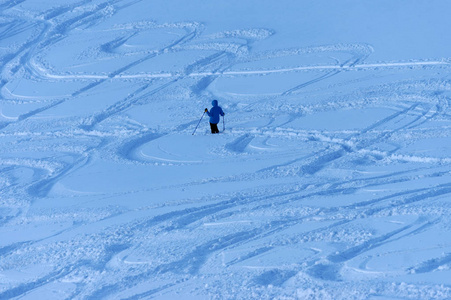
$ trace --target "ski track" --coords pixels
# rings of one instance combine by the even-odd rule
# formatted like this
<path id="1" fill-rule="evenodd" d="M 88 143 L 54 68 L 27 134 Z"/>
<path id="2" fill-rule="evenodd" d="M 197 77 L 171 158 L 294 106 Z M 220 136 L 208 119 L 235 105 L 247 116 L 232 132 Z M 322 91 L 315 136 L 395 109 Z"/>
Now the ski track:
<path id="1" fill-rule="evenodd" d="M 58 216 L 73 215 L 67 222 L 49 219 L 38 220 L 35 226 L 61 223 L 61 229 L 32 239 L 5 243 L 0 247 L 0 271 L 25 270 L 29 267 L 42 265 L 49 266 L 36 276 L 11 279 L 0 285 L 0 299 L 24 297 L 53 283 L 71 283 L 66 299 L 150 298 L 181 290 L 188 284 L 211 297 L 243 287 L 256 295 L 262 291 L 283 293 L 292 281 L 305 280 L 315 289 L 334 290 L 338 285 L 365 294 L 405 297 L 398 275 L 425 274 L 449 269 L 451 261 L 450 246 L 446 241 L 432 246 L 441 247 L 442 255 L 431 254 L 429 259 L 383 274 L 384 280 L 355 283 L 346 276 L 346 267 L 361 258 L 360 271 L 367 271 L 367 265 L 396 243 L 417 236 L 425 236 L 431 230 L 450 230 L 441 221 L 451 210 L 445 203 L 450 198 L 449 169 L 451 157 L 428 157 L 400 151 L 408 145 L 400 136 L 431 135 L 426 125 L 438 120 L 450 121 L 449 106 L 450 82 L 444 78 L 400 81 L 394 85 L 377 83 L 357 95 L 348 93 L 349 107 L 363 109 L 367 106 L 389 109 L 391 113 L 354 132 L 302 130 L 289 127 L 303 116 L 323 111 L 340 111 L 343 100 L 338 97 L 312 107 L 305 106 L 282 125 L 276 125 L 276 118 L 286 115 L 283 109 L 274 110 L 273 100 L 280 98 L 290 100 L 304 92 L 347 73 L 425 69 L 437 70 L 450 68 L 449 60 L 436 60 L 364 63 L 375 50 L 369 45 L 337 45 L 299 49 L 282 49 L 268 53 L 254 53 L 252 46 L 261 38 L 251 30 L 224 33 L 218 37 L 203 35 L 204 25 L 194 22 L 167 24 L 139 24 L 98 47 L 101 54 L 116 56 L 126 43 L 145 31 L 160 29 L 177 29 L 186 32 L 163 47 L 135 55 L 120 67 L 105 74 L 58 72 L 47 67 L 41 57 L 76 31 L 88 31 L 120 11 L 142 1 L 81 1 L 48 9 L 39 14 L 21 14 L 14 10 L 27 0 L 0 2 L 1 16 L 5 21 L 0 26 L 0 41 L 29 32 L 29 38 L 20 45 L 11 46 L 0 58 L 1 101 L 22 105 L 27 104 L 26 97 L 8 90 L 15 80 L 22 78 L 40 83 L 82 83 L 81 87 L 19 114 L 0 122 L 0 133 L 5 140 L 0 163 L 1 228 L 6 231 L 15 224 L 23 224 L 27 229 L 34 225 L 32 218 L 46 211 Z M 261 95 L 258 103 L 248 103 L 245 109 L 263 117 L 270 116 L 268 125 L 251 128 L 236 121 L 223 138 L 218 159 L 231 164 L 242 164 L 243 168 L 236 174 L 200 177 L 147 190 L 150 198 L 152 192 L 199 188 L 218 183 L 230 186 L 242 182 L 250 183 L 248 187 L 230 191 L 212 192 L 195 199 L 181 199 L 168 203 L 136 208 L 108 206 L 83 214 L 79 212 L 80 204 L 59 209 L 46 208 L 33 212 L 33 208 L 44 201 L 59 201 L 61 197 L 50 194 L 55 186 L 100 159 L 127 166 L 162 166 L 139 152 L 146 146 L 160 143 L 163 138 L 174 138 L 174 131 L 189 135 L 198 121 L 185 119 L 178 123 L 159 128 L 124 122 L 128 112 L 138 107 L 156 104 L 168 93 L 172 98 L 181 87 L 204 102 L 215 96 L 210 87 L 220 78 L 239 78 L 312 72 L 311 78 L 273 96 Z M 128 95 L 114 100 L 86 116 L 53 120 L 39 117 L 56 109 L 113 86 L 117 82 L 131 82 Z M 241 64 L 311 53 L 330 54 L 338 52 L 349 57 L 344 62 L 265 69 L 240 69 Z M 188 63 L 176 72 L 144 72 L 134 73 L 134 69 L 161 56 L 187 52 L 191 49 L 205 50 L 206 55 Z M 256 266 L 251 263 L 285 247 L 308 249 L 306 257 L 293 257 L 290 263 Z M 334 171 L 385 164 L 397 165 L 417 161 L 403 170 L 371 175 L 334 176 Z M 256 171 L 246 169 L 246 162 L 253 159 L 249 147 L 262 138 L 275 154 L 258 156 L 266 163 Z M 428 283 L 412 285 L 411 290 L 437 291 L 439 299 L 451 298 L 451 285 L 444 279 L 440 288 Z M 145 191 L 130 190 L 122 192 L 102 192 L 93 196 L 68 196 L 83 201 L 92 197 L 105 200 L 122 194 L 132 196 Z M 362 220 L 382 219 L 402 222 L 397 226 L 360 229 Z M 324 205 L 324 199 L 363 194 L 351 204 L 346 201 Z M 270 137 L 288 145 L 285 151 L 267 144 Z M 413 213 L 402 213 L 409 207 L 425 212 L 415 219 Z M 183 167 L 190 164 L 188 160 L 168 164 L 168 168 Z M 142 264 L 130 263 L 125 259 L 134 255 L 143 258 Z M 335 243 L 337 248 L 314 250 L 325 242 Z M 14 157 L 23 150 L 39 155 L 27 158 Z M 416 189 L 404 187 L 411 180 L 421 181 Z M 303 143 L 313 150 L 306 154 L 297 149 Z M 182 102 L 183 107 L 200 106 L 190 99 Z M 243 113 L 231 104 L 227 114 Z M 274 182 L 271 190 L 260 183 L 266 180 Z M 274 33 L 257 30 L 265 39 Z M 363 230 L 369 235 L 361 237 L 352 230 Z M 65 146 L 54 149 L 62 138 Z M 381 190 L 371 195 L 364 190 Z M 390 145 L 391 149 L 380 149 L 381 145 Z M 432 209 L 444 205 L 443 211 Z M 289 179 L 283 185 L 279 179 Z M 390 94 L 394 88 L 398 95 Z"/>

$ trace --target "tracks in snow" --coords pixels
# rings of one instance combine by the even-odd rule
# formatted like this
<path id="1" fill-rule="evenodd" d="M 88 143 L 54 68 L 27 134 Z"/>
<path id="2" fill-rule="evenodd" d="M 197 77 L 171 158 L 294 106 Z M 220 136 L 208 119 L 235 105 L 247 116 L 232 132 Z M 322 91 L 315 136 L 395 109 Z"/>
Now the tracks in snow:
<path id="1" fill-rule="evenodd" d="M 427 149 L 428 154 L 414 152 L 406 146 L 424 138 L 450 137 L 448 133 L 450 84 L 446 77 L 427 74 L 418 79 L 385 81 L 375 76 L 369 86 L 340 96 L 325 96 L 311 87 L 333 89 L 334 85 L 352 85 L 354 81 L 339 77 L 346 74 L 374 73 L 429 70 L 437 72 L 450 69 L 449 60 L 365 63 L 374 49 L 366 45 L 338 45 L 255 53 L 252 45 L 274 33 L 261 29 L 238 30 L 205 36 L 201 24 L 194 22 L 162 24 L 147 22 L 124 24 L 103 31 L 107 38 L 97 42 L 98 47 L 74 54 L 88 57 L 80 72 L 73 72 L 49 62 L 48 53 L 62 45 L 79 32 L 94 33 L 96 26 L 126 8 L 143 1 L 82 1 L 49 9 L 38 15 L 30 13 L 21 16 L 9 9 L 27 1 L 9 1 L 0 4 L 5 18 L 14 22 L 1 24 L 0 38 L 7 40 L 27 31 L 29 38 L 21 44 L 7 49 L 1 57 L 2 100 L 15 107 L 6 109 L 0 124 L 2 143 L 0 194 L 2 201 L 0 225 L 5 228 L 43 229 L 42 237 L 28 237 L 0 246 L 1 271 L 24 270 L 35 265 L 46 266 L 45 270 L 32 278 L 13 279 L 1 287 L 0 298 L 19 297 L 55 284 L 67 284 L 68 298 L 95 299 L 113 297 L 128 299 L 149 298 L 188 286 L 213 294 L 223 294 L 234 289 L 251 291 L 247 296 L 263 291 L 295 291 L 305 279 L 310 287 L 330 291 L 340 285 L 367 294 L 371 288 L 382 294 L 387 287 L 395 290 L 388 296 L 398 296 L 401 288 L 395 284 L 397 275 L 424 274 L 449 268 L 449 244 L 432 244 L 443 253 L 430 252 L 423 261 L 408 262 L 393 270 L 374 270 L 372 277 L 384 276 L 389 285 L 374 281 L 354 287 L 350 270 L 369 273 L 371 262 L 389 252 L 390 246 L 412 239 L 425 239 L 432 231 L 446 233 L 448 228 L 442 221 L 450 214 L 449 156 Z M 195 142 L 205 144 L 206 154 L 216 157 L 213 163 L 192 155 L 197 159 L 183 159 L 191 148 L 179 135 L 190 134 L 197 121 L 182 116 L 211 98 L 226 95 L 213 87 L 219 80 L 308 74 L 307 79 L 296 79 L 290 88 L 268 95 L 230 96 L 227 112 L 242 118 L 230 118 L 231 125 L 222 137 L 195 136 Z M 307 129 L 295 122 L 322 112 L 363 111 L 368 108 L 385 110 L 377 120 L 347 129 Z M 42 84 L 74 84 L 69 91 L 50 97 L 44 92 L 37 102 L 21 88 L 21 81 Z M 311 65 L 274 66 L 271 59 L 316 55 L 325 56 L 340 55 L 336 62 Z M 108 188 L 69 190 L 86 176 L 98 179 L 121 174 L 117 191 L 112 178 Z M 155 48 L 124 49 L 149 32 L 170 35 L 165 45 Z M 150 145 L 180 159 L 164 164 L 151 164 L 158 154 L 140 155 L 139 150 Z M 175 69 L 165 64 L 161 72 L 146 70 L 172 54 L 170 61 L 182 61 Z M 89 68 L 103 59 L 115 62 L 114 69 L 90 72 Z M 100 96 L 118 85 L 129 93 L 104 99 Z M 93 109 L 63 116 L 78 103 L 93 105 Z M 159 121 L 148 120 L 139 114 L 140 110 L 164 115 Z M 135 176 L 135 171 L 143 174 L 128 186 L 121 181 Z M 307 91 L 317 102 L 304 103 L 303 92 Z M 99 166 L 103 173 L 92 175 L 92 165 Z M 170 150 L 163 149 L 163 140 L 172 142 Z M 445 284 L 441 289 L 444 295 L 451 295 Z M 168 179 L 164 184 L 152 184 L 162 178 Z M 56 194 L 56 187 L 69 185 Z M 168 112 L 167 106 L 181 109 Z M 434 289 L 434 285 L 414 287 Z M 45 203 L 59 201 L 55 206 Z"/>

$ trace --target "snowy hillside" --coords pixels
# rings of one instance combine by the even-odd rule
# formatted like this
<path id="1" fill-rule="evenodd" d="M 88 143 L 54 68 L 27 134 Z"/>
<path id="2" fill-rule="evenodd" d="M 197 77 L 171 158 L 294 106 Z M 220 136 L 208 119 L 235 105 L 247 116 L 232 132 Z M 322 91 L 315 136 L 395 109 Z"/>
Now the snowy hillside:
<path id="1" fill-rule="evenodd" d="M 165 0 L 0 0 L 0 299 L 440 299 L 451 299 L 451 74 L 450 1 L 268 0 L 169 1 Z M 204 115 L 194 135 L 193 131 L 213 99 L 218 99 L 226 115 L 219 123 L 220 134 L 210 135 L 208 120 Z"/>

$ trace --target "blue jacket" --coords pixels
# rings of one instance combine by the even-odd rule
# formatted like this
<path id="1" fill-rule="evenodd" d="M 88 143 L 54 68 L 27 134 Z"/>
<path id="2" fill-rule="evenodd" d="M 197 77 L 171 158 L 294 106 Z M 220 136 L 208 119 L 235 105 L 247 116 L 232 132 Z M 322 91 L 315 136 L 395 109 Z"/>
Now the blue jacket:
<path id="1" fill-rule="evenodd" d="M 213 107 L 209 110 L 211 111 L 207 111 L 207 113 L 210 118 L 210 123 L 214 124 L 218 124 L 220 120 L 220 116 L 224 116 L 224 113 L 221 107 L 219 105 L 218 107 L 218 102 L 217 100 L 213 100 L 212 103 Z"/>

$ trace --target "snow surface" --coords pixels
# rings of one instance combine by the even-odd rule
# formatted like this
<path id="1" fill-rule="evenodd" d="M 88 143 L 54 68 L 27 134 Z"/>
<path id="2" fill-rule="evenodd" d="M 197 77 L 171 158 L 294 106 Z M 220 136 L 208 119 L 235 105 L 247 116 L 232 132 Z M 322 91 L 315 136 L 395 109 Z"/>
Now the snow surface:
<path id="1" fill-rule="evenodd" d="M 257 0 L 179 1 L 155 0 L 0 0 L 0 299 L 451 299 L 451 75 L 450 0 L 408 1 Z M 206 117 L 192 136 L 204 108 L 217 98 L 226 113 L 224 133 L 211 135 Z"/>

